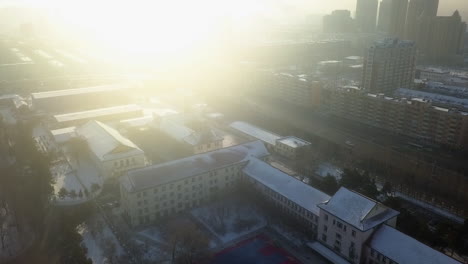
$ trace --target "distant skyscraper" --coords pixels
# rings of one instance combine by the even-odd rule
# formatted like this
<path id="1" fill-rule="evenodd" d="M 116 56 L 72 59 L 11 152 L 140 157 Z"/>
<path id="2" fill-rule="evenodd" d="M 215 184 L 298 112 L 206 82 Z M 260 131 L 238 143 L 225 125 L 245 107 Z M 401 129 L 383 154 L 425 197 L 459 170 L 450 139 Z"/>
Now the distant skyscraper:
<path id="1" fill-rule="evenodd" d="M 405 37 L 407 39 L 415 41 L 419 49 L 423 51 L 427 50 L 428 45 L 431 32 L 431 24 L 434 18 L 436 17 L 438 8 L 439 0 L 410 0 L 406 18 Z"/>
<path id="2" fill-rule="evenodd" d="M 378 0 L 357 0 L 356 11 L 355 18 L 358 29 L 363 32 L 373 32 L 376 26 L 377 14 Z"/>
<path id="3" fill-rule="evenodd" d="M 396 88 L 410 88 L 413 86 L 415 71 L 416 49 L 414 42 L 410 41 L 401 41 L 397 39 L 386 39 L 383 41 L 377 42 L 371 47 L 369 49 L 364 62 L 362 86 L 365 90 L 374 93 L 384 93 L 390 96 Z"/>
<path id="4" fill-rule="evenodd" d="M 431 24 L 431 31 L 427 49 L 425 52 L 425 59 L 433 63 L 439 63 L 446 64 L 444 63 L 454 64 L 459 63 L 463 60 L 464 37 L 467 27 L 466 23 L 462 21 L 458 11 L 455 11 L 452 16 L 436 16 Z"/>
<path id="5" fill-rule="evenodd" d="M 329 15 L 325 15 L 323 18 L 323 31 L 327 33 L 344 33 L 351 32 L 355 30 L 354 24 L 354 20 L 351 18 L 351 14 L 349 10 L 335 10 Z"/>
<path id="6" fill-rule="evenodd" d="M 404 36 L 405 24 L 408 4 L 408 0 L 382 0 L 380 4 L 379 13 L 378 26 L 378 30 L 384 32 L 391 37 L 396 37 L 403 38 Z"/>

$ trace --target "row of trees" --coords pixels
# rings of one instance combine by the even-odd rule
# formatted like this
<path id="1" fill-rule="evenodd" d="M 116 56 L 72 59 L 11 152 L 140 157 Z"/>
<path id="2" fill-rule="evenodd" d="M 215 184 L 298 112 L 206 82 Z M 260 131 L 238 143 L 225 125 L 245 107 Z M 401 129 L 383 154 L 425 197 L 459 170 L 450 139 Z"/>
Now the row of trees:
<path id="1" fill-rule="evenodd" d="M 77 231 L 77 225 L 81 223 L 89 210 L 89 205 L 68 210 L 52 206 L 50 202 L 53 194 L 53 180 L 50 170 L 50 158 L 36 148 L 32 133 L 35 122 L 26 122 L 17 124 L 16 133 L 11 139 L 15 142 L 14 153 L 17 162 L 12 166 L 0 169 L 0 189 L 4 202 L 8 204 L 9 213 L 14 214 L 15 224 L 19 233 L 31 233 L 30 237 L 36 238 L 31 247 L 24 255 L 16 259 L 14 263 L 82 263 L 87 264 L 92 262 L 86 256 L 86 248 L 81 245 L 82 240 L 81 236 Z"/>

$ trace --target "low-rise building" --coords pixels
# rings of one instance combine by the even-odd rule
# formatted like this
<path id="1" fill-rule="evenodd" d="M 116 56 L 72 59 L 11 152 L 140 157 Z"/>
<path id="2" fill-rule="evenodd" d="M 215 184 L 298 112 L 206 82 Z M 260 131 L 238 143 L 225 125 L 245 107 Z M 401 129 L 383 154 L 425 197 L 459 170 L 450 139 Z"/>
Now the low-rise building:
<path id="1" fill-rule="evenodd" d="M 262 142 L 257 141 L 200 154 L 169 162 L 130 171 L 120 179 L 121 193 L 121 203 L 128 223 L 134 227 L 150 223 L 160 218 L 197 206 L 220 193 L 232 190 L 239 183 L 242 173 L 242 169 L 251 157 L 266 158 L 269 154 Z"/>
<path id="2" fill-rule="evenodd" d="M 103 85 L 99 86 L 87 87 L 81 88 L 60 90 L 32 93 L 31 96 L 33 109 L 38 112 L 55 113 L 60 113 L 84 110 L 95 108 L 101 108 L 116 105 L 129 103 L 129 96 L 127 96 L 126 91 L 132 86 L 128 85 Z"/>
<path id="3" fill-rule="evenodd" d="M 277 140 L 276 142 L 275 151 L 279 154 L 293 160 L 295 160 L 303 156 L 311 146 L 311 143 L 302 139 L 292 136 L 287 136 L 289 137 L 284 137 Z"/>
<path id="4" fill-rule="evenodd" d="M 353 263 L 361 263 L 363 247 L 366 242 L 377 229 L 383 224 L 388 224 L 395 227 L 398 212 L 366 197 L 342 187 L 327 202 L 317 205 L 320 209 L 318 239 L 321 243 L 334 252 L 345 259 Z"/>
<path id="5" fill-rule="evenodd" d="M 147 161 L 144 152 L 132 142 L 123 136 L 113 128 L 106 125 L 98 121 L 93 120 L 75 130 L 76 136 L 86 141 L 90 153 L 93 160 L 103 176 L 107 178 L 119 176 L 132 169 L 147 166 Z M 67 131 L 64 131 L 63 137 L 67 137 Z"/>
<path id="6" fill-rule="evenodd" d="M 320 209 L 317 205 L 330 199 L 330 196 L 273 167 L 265 162 L 252 157 L 243 170 L 243 180 L 248 184 L 252 185 L 254 189 L 267 198 L 277 208 L 286 215 L 288 215 L 302 222 L 311 236 L 315 236 L 317 232 L 318 221 Z"/>
<path id="7" fill-rule="evenodd" d="M 207 127 L 198 131 L 193 130 L 182 123 L 164 119 L 161 122 L 159 128 L 162 132 L 171 137 L 177 141 L 182 143 L 189 147 L 193 154 L 197 154 L 211 151 L 222 148 L 222 144 L 224 138 L 211 128 Z"/>
<path id="8" fill-rule="evenodd" d="M 275 147 L 278 139 L 282 138 L 282 136 L 269 131 L 258 127 L 246 122 L 240 121 L 235 121 L 229 125 L 231 128 L 252 140 L 260 140 L 264 142 L 268 150 L 272 151 Z"/>

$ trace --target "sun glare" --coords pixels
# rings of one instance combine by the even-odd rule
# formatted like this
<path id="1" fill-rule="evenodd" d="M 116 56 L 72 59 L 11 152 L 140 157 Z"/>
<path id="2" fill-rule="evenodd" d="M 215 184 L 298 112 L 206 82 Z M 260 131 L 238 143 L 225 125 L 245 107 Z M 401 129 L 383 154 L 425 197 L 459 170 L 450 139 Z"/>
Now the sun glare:
<path id="1" fill-rule="evenodd" d="M 111 47 L 129 55 L 152 55 L 165 56 L 188 52 L 195 47 L 204 45 L 216 38 L 216 34 L 220 33 L 220 27 L 226 20 L 235 21 L 241 17 L 252 16 L 256 11 L 256 7 L 244 0 L 238 1 L 220 1 L 213 0 L 191 1 L 187 0 L 167 1 L 97 1 L 85 0 L 72 5 L 66 4 L 54 3 L 54 7 L 59 15 L 68 22 L 91 33 L 91 36 L 103 46 Z"/>

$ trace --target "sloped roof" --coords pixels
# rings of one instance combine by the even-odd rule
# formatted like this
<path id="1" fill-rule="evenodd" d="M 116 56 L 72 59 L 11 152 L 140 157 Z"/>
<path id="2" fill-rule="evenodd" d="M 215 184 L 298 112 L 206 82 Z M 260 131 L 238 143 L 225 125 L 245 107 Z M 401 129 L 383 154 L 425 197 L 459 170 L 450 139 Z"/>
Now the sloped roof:
<path id="1" fill-rule="evenodd" d="M 255 126 L 249 123 L 241 121 L 235 121 L 230 124 L 230 127 L 240 131 L 250 136 L 263 141 L 267 143 L 272 145 L 276 145 L 276 141 L 281 138 L 281 136 Z"/>
<path id="2" fill-rule="evenodd" d="M 208 172 L 219 168 L 246 161 L 252 157 L 261 158 L 270 155 L 261 140 L 247 143 L 204 153 L 195 155 L 181 159 L 129 171 L 125 176 L 121 177 L 121 184 L 130 192 L 152 187 Z"/>
<path id="3" fill-rule="evenodd" d="M 246 175 L 253 178 L 273 190 L 299 205 L 305 209 L 317 215 L 319 214 L 319 209 L 316 204 L 322 203 L 330 199 L 330 196 L 308 185 L 285 173 L 275 168 L 263 161 L 252 157 L 243 171 Z"/>
<path id="4" fill-rule="evenodd" d="M 363 231 L 367 230 L 380 224 L 398 215 L 398 212 L 364 196 L 349 190 L 343 187 L 341 187 L 331 198 L 328 202 L 318 205 L 322 209 L 330 213 L 351 225 Z M 380 209 L 376 215 L 369 217 L 369 213 L 374 209 Z M 376 208 L 378 206 L 381 208 Z"/>
<path id="5" fill-rule="evenodd" d="M 129 156 L 134 155 L 143 154 L 143 151 L 132 142 L 121 135 L 118 131 L 98 121 L 92 120 L 76 130 L 77 134 L 86 140 L 92 152 L 102 161 L 111 160 L 129 155 Z"/>
<path id="6" fill-rule="evenodd" d="M 387 225 L 382 225 L 373 235 L 370 241 L 369 246 L 392 260 L 400 264 L 461 264 L 461 263 L 450 257 L 414 239 Z"/>
<path id="7" fill-rule="evenodd" d="M 218 140 L 222 140 L 222 138 L 211 129 L 207 131 L 202 133 L 198 133 L 184 125 L 172 120 L 163 120 L 160 125 L 160 129 L 165 133 L 176 140 L 180 142 L 184 142 L 190 145 L 195 146 L 201 144 L 212 142 Z"/>
<path id="8" fill-rule="evenodd" d="M 289 146 L 290 147 L 295 148 L 311 145 L 311 143 L 307 141 L 297 137 L 293 136 L 288 136 L 277 140 L 277 141 Z"/>

